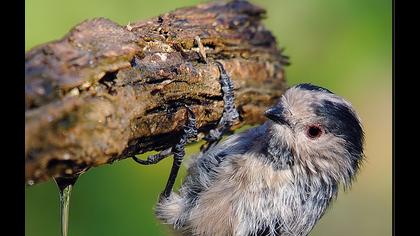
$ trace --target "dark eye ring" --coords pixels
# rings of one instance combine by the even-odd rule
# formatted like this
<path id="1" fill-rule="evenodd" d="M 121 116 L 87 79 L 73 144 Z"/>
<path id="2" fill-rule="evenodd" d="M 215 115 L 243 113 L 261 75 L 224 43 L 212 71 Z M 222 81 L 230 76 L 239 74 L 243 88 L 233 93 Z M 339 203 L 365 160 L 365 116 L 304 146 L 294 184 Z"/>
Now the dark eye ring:
<path id="1" fill-rule="evenodd" d="M 318 125 L 311 125 L 307 128 L 306 133 L 306 134 L 309 138 L 314 139 L 320 137 L 323 132 L 322 128 Z"/>

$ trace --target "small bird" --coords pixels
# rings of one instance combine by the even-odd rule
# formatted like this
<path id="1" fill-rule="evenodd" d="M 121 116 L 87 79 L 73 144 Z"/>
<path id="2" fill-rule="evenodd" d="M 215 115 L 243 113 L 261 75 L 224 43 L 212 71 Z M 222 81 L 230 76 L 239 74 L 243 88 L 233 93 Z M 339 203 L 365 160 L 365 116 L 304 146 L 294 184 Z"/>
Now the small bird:
<path id="1" fill-rule="evenodd" d="M 340 184 L 346 189 L 350 187 L 364 158 L 363 150 L 364 134 L 360 119 L 350 103 L 326 89 L 315 85 L 305 83 L 291 87 L 283 95 L 278 103 L 266 111 L 265 115 L 268 119 L 264 124 L 233 136 L 190 159 L 187 175 L 178 193 L 172 192 L 166 197 L 160 199 L 156 208 L 156 214 L 159 219 L 184 235 L 236 235 L 240 236 L 255 235 L 308 235 L 328 207 L 330 202 L 336 198 Z"/>

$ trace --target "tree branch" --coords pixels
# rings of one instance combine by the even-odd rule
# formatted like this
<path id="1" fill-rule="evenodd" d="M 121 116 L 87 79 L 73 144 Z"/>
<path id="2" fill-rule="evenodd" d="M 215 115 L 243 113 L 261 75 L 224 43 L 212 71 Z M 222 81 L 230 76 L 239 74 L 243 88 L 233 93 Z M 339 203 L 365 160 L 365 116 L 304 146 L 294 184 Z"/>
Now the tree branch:
<path id="1" fill-rule="evenodd" d="M 283 65 L 287 64 L 287 59 L 276 46 L 275 37 L 260 24 L 265 10 L 243 1 L 234 1 L 228 3 L 214 2 L 176 10 L 151 19 L 122 26 L 103 18 L 88 20 L 74 27 L 63 39 L 39 46 L 26 53 L 25 65 L 25 177 L 27 182 L 34 183 L 53 177 L 76 173 L 83 169 L 108 163 L 152 150 L 161 150 L 174 144 L 186 118 L 185 109 L 178 104 L 189 104 L 196 116 L 199 132 L 206 133 L 216 125 L 222 114 L 223 104 L 218 68 L 214 61 L 219 60 L 233 80 L 236 104 L 242 120 L 232 128 L 264 121 L 263 111 L 280 97 L 286 86 L 283 76 Z"/>

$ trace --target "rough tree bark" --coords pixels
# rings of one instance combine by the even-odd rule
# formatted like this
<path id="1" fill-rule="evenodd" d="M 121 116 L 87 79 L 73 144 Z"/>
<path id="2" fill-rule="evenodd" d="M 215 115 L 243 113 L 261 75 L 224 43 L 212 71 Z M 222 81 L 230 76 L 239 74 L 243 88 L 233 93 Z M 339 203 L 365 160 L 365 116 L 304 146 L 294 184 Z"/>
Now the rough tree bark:
<path id="1" fill-rule="evenodd" d="M 27 183 L 32 184 L 54 177 L 73 174 L 83 169 L 108 163 L 151 150 L 161 150 L 170 146 L 176 141 L 186 117 L 185 109 L 178 104 L 189 104 L 196 115 L 200 136 L 215 127 L 222 114 L 223 104 L 218 68 L 214 61 L 219 60 L 233 80 L 235 93 L 235 103 L 241 115 L 240 121 L 233 129 L 248 124 L 264 122 L 263 111 L 277 100 L 285 90 L 283 67 L 288 61 L 277 47 L 275 38 L 260 22 L 266 11 L 245 1 L 234 1 L 229 3 L 214 2 L 176 10 L 151 19 L 122 26 L 103 18 L 88 20 L 76 26 L 62 39 L 39 46 L 26 53 L 25 65 L 25 176 Z"/>

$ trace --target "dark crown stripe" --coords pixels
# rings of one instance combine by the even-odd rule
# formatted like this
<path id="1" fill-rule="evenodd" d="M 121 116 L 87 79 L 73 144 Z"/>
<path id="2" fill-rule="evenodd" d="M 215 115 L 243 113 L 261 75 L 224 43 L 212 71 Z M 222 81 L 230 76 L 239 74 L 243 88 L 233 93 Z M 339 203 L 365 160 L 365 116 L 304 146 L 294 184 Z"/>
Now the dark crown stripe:
<path id="1" fill-rule="evenodd" d="M 343 136 L 348 143 L 347 144 L 348 151 L 354 155 L 360 157 L 363 152 L 364 133 L 360 123 L 353 111 L 349 107 L 344 104 L 330 101 L 325 99 L 321 104 L 316 107 L 315 111 L 317 115 L 325 118 L 326 122 L 327 129 L 331 132 L 338 136 Z"/>
<path id="2" fill-rule="evenodd" d="M 324 92 L 332 94 L 335 94 L 329 90 L 325 88 L 308 83 L 304 83 L 296 85 L 296 87 L 302 89 L 302 90 L 315 91 Z"/>

